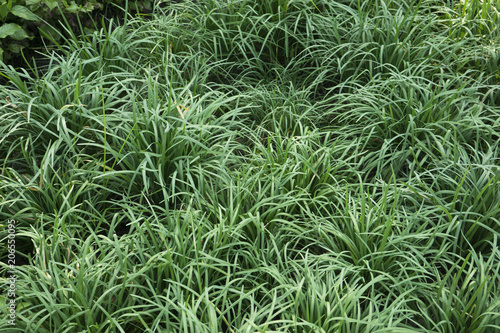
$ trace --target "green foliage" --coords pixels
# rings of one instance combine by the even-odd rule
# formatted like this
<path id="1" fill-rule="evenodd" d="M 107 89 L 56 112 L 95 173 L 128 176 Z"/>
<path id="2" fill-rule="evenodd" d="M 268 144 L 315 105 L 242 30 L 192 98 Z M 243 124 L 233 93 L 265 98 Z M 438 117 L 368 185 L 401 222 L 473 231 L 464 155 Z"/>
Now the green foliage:
<path id="1" fill-rule="evenodd" d="M 23 48 L 29 45 L 28 41 L 34 38 L 33 28 L 43 25 L 46 20 L 55 26 L 54 16 L 59 15 L 59 10 L 63 10 L 63 13 L 67 13 L 90 12 L 100 5 L 94 1 L 83 1 L 83 5 L 77 5 L 74 0 L 70 3 L 65 1 L 45 0 L 30 0 L 26 1 L 16 0 L 1 0 L 0 7 L 0 54 L 4 57 L 0 57 L 0 61 L 9 59 L 15 54 L 19 54 Z"/>
<path id="2" fill-rule="evenodd" d="M 128 15 L 126 20 L 103 20 L 78 36 L 68 15 L 63 30 L 46 34 L 58 51 L 46 50 L 46 67 L 19 69 L 0 63 L 5 82 L 0 92 L 0 243 L 6 240 L 5 220 L 18 220 L 16 239 L 18 271 L 15 326 L 8 326 L 5 306 L 0 308 L 0 332 L 440 332 L 497 332 L 500 328 L 500 97 L 498 75 L 498 29 L 481 17 L 486 2 L 421 0 L 319 1 L 218 1 L 163 2 L 149 17 Z M 7 283 L 6 247 L 0 247 L 0 276 Z M 463 22 L 464 9 L 474 12 Z M 7 26 L 3 35 L 17 27 Z"/>
<path id="3" fill-rule="evenodd" d="M 38 29 L 52 36 L 53 38 L 58 36 L 53 29 L 58 27 L 58 22 L 63 16 L 68 20 L 72 22 L 71 28 L 76 29 L 78 25 L 75 20 L 76 17 L 103 9 L 107 5 L 121 5 L 125 8 L 127 4 L 130 11 L 150 10 L 153 2 L 152 0 L 130 1 L 130 5 L 127 1 L 95 0 L 75 0 L 71 1 L 61 0 L 0 0 L 0 61 L 4 60 L 6 61 L 18 54 L 25 48 L 32 44 L 32 40 L 38 41 L 40 38 Z"/>

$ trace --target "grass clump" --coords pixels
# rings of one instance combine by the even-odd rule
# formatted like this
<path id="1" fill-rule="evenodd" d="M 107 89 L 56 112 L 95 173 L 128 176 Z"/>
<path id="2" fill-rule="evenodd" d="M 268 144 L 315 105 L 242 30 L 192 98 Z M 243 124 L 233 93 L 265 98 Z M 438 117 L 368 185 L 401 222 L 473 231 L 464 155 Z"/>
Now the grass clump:
<path id="1" fill-rule="evenodd" d="M 59 43 L 57 52 L 46 54 L 48 66 L 18 69 L 2 64 L 1 74 L 7 81 L 0 91 L 0 214 L 3 221 L 17 220 L 17 304 L 15 325 L 9 325 L 5 310 L 0 322 L 0 332 L 492 332 L 500 329 L 500 254 L 497 244 L 500 230 L 498 56 L 498 8 L 494 2 L 384 1 L 268 1 L 256 3 L 247 1 L 188 1 L 159 6 L 149 18 L 130 17 L 121 24 L 105 21 L 97 31 Z M 5 282 L 9 269 L 4 260 L 0 269 Z M 2 228 L 1 237 L 5 242 L 8 229 Z"/>

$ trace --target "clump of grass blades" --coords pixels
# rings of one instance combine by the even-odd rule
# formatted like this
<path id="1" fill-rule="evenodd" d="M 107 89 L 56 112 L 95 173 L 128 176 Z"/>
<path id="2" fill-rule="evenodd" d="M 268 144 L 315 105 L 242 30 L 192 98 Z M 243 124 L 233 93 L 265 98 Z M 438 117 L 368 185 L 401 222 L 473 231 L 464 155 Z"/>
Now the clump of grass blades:
<path id="1" fill-rule="evenodd" d="M 9 81 L 0 91 L 0 217 L 18 220 L 17 257 L 27 264 L 18 266 L 16 327 L 9 326 L 5 315 L 0 320 L 0 332 L 289 332 L 489 332 L 500 328 L 499 306 L 500 256 L 497 244 L 500 231 L 498 57 L 498 9 L 492 1 L 458 3 L 430 1 L 209 1 L 185 1 L 160 7 L 149 17 L 128 17 L 123 24 L 104 22 L 80 38 L 69 31 L 51 54 L 47 67 L 19 70 L 3 65 L 0 73 Z M 6 281 L 8 266 L 1 262 L 2 281 Z M 6 228 L 1 228 L 0 240 L 6 240 Z"/>

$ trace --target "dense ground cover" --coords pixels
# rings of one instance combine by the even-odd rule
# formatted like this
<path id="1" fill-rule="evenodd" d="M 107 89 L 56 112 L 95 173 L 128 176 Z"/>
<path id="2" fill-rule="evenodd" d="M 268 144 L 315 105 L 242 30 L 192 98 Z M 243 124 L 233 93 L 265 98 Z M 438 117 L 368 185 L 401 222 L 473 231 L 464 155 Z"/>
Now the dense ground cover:
<path id="1" fill-rule="evenodd" d="M 205 1 L 170 4 L 147 19 L 129 17 L 123 24 L 107 23 L 98 31 L 65 40 L 46 67 L 19 70 L 3 65 L 1 73 L 9 82 L 0 88 L 0 205 L 2 244 L 7 242 L 6 220 L 17 220 L 18 279 L 16 284 L 17 318 L 14 326 L 8 325 L 5 307 L 0 322 L 0 332 L 493 332 L 500 330 L 500 252 L 497 247 L 500 228 L 500 17 L 494 1 L 304 1 Z M 8 277 L 6 260 L 2 260 L 3 282 Z M 7 247 L 1 247 L 2 259 L 7 257 Z"/>

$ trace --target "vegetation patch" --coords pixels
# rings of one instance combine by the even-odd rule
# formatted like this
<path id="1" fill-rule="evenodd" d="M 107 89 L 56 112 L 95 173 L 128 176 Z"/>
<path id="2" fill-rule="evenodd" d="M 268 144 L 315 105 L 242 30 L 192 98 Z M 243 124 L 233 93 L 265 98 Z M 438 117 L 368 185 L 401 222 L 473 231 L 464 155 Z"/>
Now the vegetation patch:
<path id="1" fill-rule="evenodd" d="M 5 82 L 0 88 L 0 242 L 8 244 L 10 221 L 16 220 L 16 318 L 12 324 L 7 307 L 1 307 L 0 332 L 485 332 L 500 331 L 500 88 L 500 3 L 491 0 L 443 1 L 428 0 L 312 1 L 301 0 L 207 1 L 156 2 L 149 17 L 126 14 L 131 5 L 123 0 L 123 19 L 91 20 L 93 29 L 78 29 L 63 18 L 63 32 L 44 24 L 51 47 L 43 50 L 44 66 L 29 62 L 21 69 L 0 61 L 0 73 Z M 30 33 L 18 22 L 28 12 L 12 5 L 0 28 L 4 40 Z M 2 282 L 9 283 L 8 247 L 0 247 Z M 38 17 L 34 1 L 17 4 Z M 11 298 L 4 293 L 0 300 L 7 305 Z"/>

